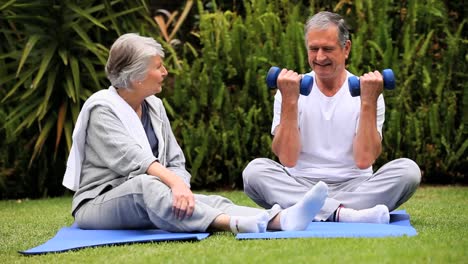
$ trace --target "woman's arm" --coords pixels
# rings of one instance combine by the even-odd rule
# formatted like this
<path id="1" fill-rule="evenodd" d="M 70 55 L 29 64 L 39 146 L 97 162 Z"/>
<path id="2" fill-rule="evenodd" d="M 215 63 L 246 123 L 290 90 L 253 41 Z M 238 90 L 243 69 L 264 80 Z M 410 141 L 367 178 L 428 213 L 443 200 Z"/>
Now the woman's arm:
<path id="1" fill-rule="evenodd" d="M 173 213 L 177 218 L 182 219 L 186 217 L 191 217 L 194 209 L 195 204 L 194 195 L 184 181 L 174 173 L 174 172 L 163 166 L 158 162 L 153 162 L 148 169 L 147 174 L 159 177 L 160 180 L 165 184 L 170 187 L 173 195 L 173 206 L 172 204 Z"/>
<path id="2" fill-rule="evenodd" d="M 145 173 L 150 165 L 157 159 L 150 153 L 145 152 L 141 146 L 131 137 L 118 117 L 114 114 L 110 108 L 103 106 L 96 106 L 91 111 L 87 131 L 86 144 L 85 148 L 90 148 L 94 153 L 95 161 L 90 161 L 93 165 L 106 167 L 120 175 L 128 178 Z"/>
<path id="3" fill-rule="evenodd" d="M 191 177 L 190 173 L 186 169 L 185 164 L 186 160 L 184 154 L 175 137 L 171 128 L 171 126 L 165 110 L 161 103 L 161 117 L 163 121 L 163 129 L 164 129 L 163 133 L 167 135 L 165 145 L 166 143 L 166 165 L 168 169 L 172 171 L 183 180 L 188 187 L 190 187 L 190 181 Z"/>
<path id="4" fill-rule="evenodd" d="M 110 169 L 123 176 L 130 178 L 137 175 L 146 174 L 157 177 L 164 183 L 171 188 L 173 195 L 173 212 L 177 217 L 182 218 L 191 216 L 194 208 L 194 200 L 193 195 L 186 183 L 173 172 L 160 164 L 153 155 L 148 155 L 136 142 L 128 133 L 118 117 L 109 108 L 102 106 L 98 106 L 91 110 L 87 133 L 88 133 L 86 147 L 92 148 L 96 155 L 101 161 L 94 162 L 99 166 L 105 166 Z"/>

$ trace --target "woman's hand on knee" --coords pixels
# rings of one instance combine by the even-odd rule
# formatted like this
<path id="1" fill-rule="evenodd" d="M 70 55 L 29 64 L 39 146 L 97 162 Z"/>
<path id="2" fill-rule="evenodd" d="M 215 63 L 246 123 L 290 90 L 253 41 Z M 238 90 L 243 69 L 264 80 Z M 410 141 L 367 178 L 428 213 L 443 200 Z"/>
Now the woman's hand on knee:
<path id="1" fill-rule="evenodd" d="M 195 205 L 194 195 L 193 194 L 186 184 L 182 182 L 178 183 L 171 187 L 172 192 L 173 196 L 173 203 L 172 208 L 173 214 L 177 219 L 181 220 L 191 217 L 193 213 Z"/>
<path id="2" fill-rule="evenodd" d="M 158 176 L 163 183 L 167 185 L 171 189 L 173 197 L 172 212 L 174 216 L 178 219 L 182 220 L 187 217 L 191 217 L 194 210 L 195 204 L 194 196 L 190 189 L 184 181 L 172 171 L 163 166 L 159 162 L 155 161 L 148 167 L 147 173 L 150 175 Z"/>

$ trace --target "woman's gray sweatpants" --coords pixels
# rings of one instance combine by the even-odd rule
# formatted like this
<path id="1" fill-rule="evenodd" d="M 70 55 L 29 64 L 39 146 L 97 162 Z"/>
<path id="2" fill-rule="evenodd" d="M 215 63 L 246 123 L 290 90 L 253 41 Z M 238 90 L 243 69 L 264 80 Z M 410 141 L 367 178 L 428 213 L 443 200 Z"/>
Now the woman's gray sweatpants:
<path id="1" fill-rule="evenodd" d="M 405 202 L 413 195 L 420 183 L 421 177 L 421 171 L 415 162 L 406 158 L 400 158 L 387 163 L 383 166 L 370 177 L 356 178 L 338 183 L 320 179 L 329 185 L 329 195 L 323 207 L 314 220 L 319 221 L 331 220 L 336 209 L 341 205 L 358 210 L 373 207 L 378 204 L 384 204 L 392 211 Z M 259 158 L 250 162 L 243 171 L 244 191 L 257 204 L 265 208 L 270 208 L 273 204 L 278 204 L 283 208 L 287 208 L 298 202 L 308 190 L 320 180 L 311 178 L 295 177 L 289 174 L 281 164 L 266 158 Z"/>
<path id="2" fill-rule="evenodd" d="M 104 193 L 80 206 L 75 212 L 75 220 L 78 226 L 83 229 L 134 229 L 157 228 L 173 232 L 205 232 L 215 218 L 221 214 L 226 214 L 230 216 L 254 216 L 266 210 L 263 209 L 241 206 L 236 205 L 226 198 L 215 195 L 199 195 L 195 194 L 195 208 L 191 217 L 180 220 L 175 217 L 172 212 L 172 204 L 173 198 L 172 193 L 169 187 L 163 183 L 156 177 L 144 174 L 131 178 L 120 185 Z M 280 210 L 267 210 L 271 220 Z"/>

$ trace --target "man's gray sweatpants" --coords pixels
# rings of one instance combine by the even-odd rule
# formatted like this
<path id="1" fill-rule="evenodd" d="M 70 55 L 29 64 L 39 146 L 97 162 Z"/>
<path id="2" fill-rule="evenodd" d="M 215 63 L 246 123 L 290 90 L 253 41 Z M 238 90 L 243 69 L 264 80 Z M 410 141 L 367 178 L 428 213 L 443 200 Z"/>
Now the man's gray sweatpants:
<path id="1" fill-rule="evenodd" d="M 205 232 L 215 218 L 221 214 L 226 214 L 230 216 L 254 216 L 265 211 L 264 209 L 241 206 L 236 205 L 226 198 L 215 195 L 201 195 L 195 194 L 195 207 L 191 217 L 180 220 L 175 217 L 172 212 L 172 194 L 171 189 L 157 178 L 149 175 L 143 174 L 130 179 L 118 186 L 102 194 L 80 206 L 75 212 L 75 221 L 80 228 L 87 229 L 134 229 L 157 228 L 173 232 Z M 271 220 L 280 210 L 280 209 L 266 210 Z"/>
<path id="2" fill-rule="evenodd" d="M 413 195 L 421 180 L 421 171 L 415 162 L 406 158 L 400 158 L 387 163 L 383 166 L 370 177 L 356 178 L 338 183 L 320 179 L 329 186 L 329 195 L 323 207 L 314 219 L 318 221 L 331 220 L 335 211 L 340 205 L 359 210 L 373 207 L 378 204 L 384 204 L 392 211 L 408 200 Z M 257 204 L 265 208 L 270 208 L 273 204 L 278 204 L 283 208 L 287 208 L 298 202 L 308 190 L 309 190 L 320 180 L 308 178 L 296 177 L 289 174 L 281 164 L 266 158 L 259 158 L 250 162 L 243 171 L 244 191 Z"/>

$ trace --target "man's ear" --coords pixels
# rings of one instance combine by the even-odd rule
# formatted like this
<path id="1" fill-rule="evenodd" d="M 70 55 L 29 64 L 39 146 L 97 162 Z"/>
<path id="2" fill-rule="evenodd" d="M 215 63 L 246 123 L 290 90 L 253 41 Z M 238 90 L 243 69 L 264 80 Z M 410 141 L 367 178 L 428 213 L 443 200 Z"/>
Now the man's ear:
<path id="1" fill-rule="evenodd" d="M 344 50 L 345 48 L 345 54 L 346 60 L 349 56 L 349 54 L 351 50 L 351 40 L 347 40 L 345 43 Z"/>

